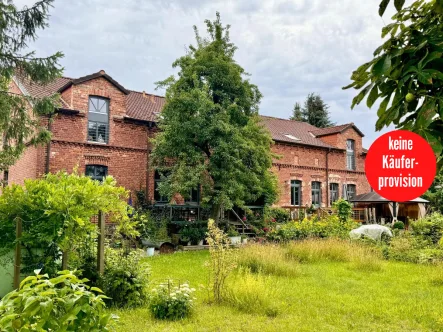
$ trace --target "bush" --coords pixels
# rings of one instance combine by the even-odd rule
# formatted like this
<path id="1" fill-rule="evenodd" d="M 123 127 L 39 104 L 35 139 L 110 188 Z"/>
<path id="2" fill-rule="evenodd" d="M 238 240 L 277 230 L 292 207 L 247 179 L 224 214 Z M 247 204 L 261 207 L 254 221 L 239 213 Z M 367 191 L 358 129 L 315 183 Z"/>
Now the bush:
<path id="1" fill-rule="evenodd" d="M 318 221 L 314 220 L 305 219 L 301 221 L 293 221 L 283 225 L 268 233 L 267 237 L 269 240 L 278 242 L 281 241 L 287 241 L 303 239 L 314 237 L 324 238 L 327 237 L 331 237 L 348 238 L 351 230 L 358 227 L 359 224 L 351 220 L 341 222 L 338 216 L 329 216 Z"/>
<path id="2" fill-rule="evenodd" d="M 141 251 L 133 251 L 127 252 L 118 249 L 106 248 L 105 257 L 105 270 L 100 280 L 100 284 L 103 290 L 112 297 L 109 301 L 112 306 L 121 307 L 134 307 L 142 305 L 146 302 L 148 293 L 147 291 L 149 272 L 149 268 L 147 264 L 141 260 L 143 256 Z"/>
<path id="3" fill-rule="evenodd" d="M 286 210 L 282 208 L 267 208 L 265 212 L 265 218 L 267 222 L 285 223 L 291 220 L 290 213 Z"/>
<path id="4" fill-rule="evenodd" d="M 285 253 L 281 246 L 269 244 L 265 245 L 256 244 L 252 244 L 240 249 L 238 255 L 238 265 L 248 269 L 252 272 L 271 275 L 291 277 L 300 275 L 300 270 L 298 265 L 293 262 L 286 260 Z"/>
<path id="5" fill-rule="evenodd" d="M 340 221 L 345 222 L 349 220 L 351 216 L 352 212 L 352 205 L 347 201 L 343 199 L 339 199 L 333 203 L 333 207 L 337 210 L 337 214 L 340 220 Z"/>
<path id="6" fill-rule="evenodd" d="M 94 287 L 90 288 L 84 284 L 84 280 L 79 280 L 75 275 L 68 271 L 59 272 L 59 276 L 51 279 L 46 275 L 29 276 L 22 281 L 20 288 L 6 295 L 0 302 L 0 331 L 108 331 L 108 324 L 116 318 L 105 311 L 104 295 L 97 295 L 93 292 L 102 293 L 100 289 Z"/>
<path id="7" fill-rule="evenodd" d="M 404 230 L 405 228 L 405 226 L 403 222 L 399 221 L 398 221 L 394 223 L 392 227 L 394 229 Z"/>
<path id="8" fill-rule="evenodd" d="M 140 212 L 132 218 L 137 222 L 137 229 L 141 237 L 139 238 L 149 240 L 153 242 L 160 242 L 169 241 L 167 225 L 168 221 L 165 219 L 160 218 L 156 218 L 152 215 L 150 211 L 143 211 L 145 212 Z"/>
<path id="9" fill-rule="evenodd" d="M 227 288 L 226 297 L 226 303 L 242 312 L 261 314 L 271 317 L 275 317 L 279 314 L 281 306 L 276 302 L 275 285 L 267 278 L 259 274 L 252 274 L 246 269 L 241 269 L 237 275 L 232 279 L 231 279 Z"/>
<path id="10" fill-rule="evenodd" d="M 192 295 L 195 290 L 196 289 L 190 288 L 188 284 L 184 284 L 174 287 L 170 280 L 168 283 L 160 285 L 159 287 L 153 290 L 150 299 L 149 308 L 154 318 L 159 319 L 174 320 L 183 319 L 191 314 L 193 306 L 193 300 Z"/>
<path id="11" fill-rule="evenodd" d="M 181 229 L 179 233 L 182 241 L 189 242 L 196 245 L 199 241 L 204 240 L 207 230 L 207 228 L 202 226 L 198 224 L 192 224 L 188 223 L 190 224 L 185 224 Z"/>
<path id="12" fill-rule="evenodd" d="M 429 242 L 433 244 L 437 244 L 443 235 L 443 216 L 439 213 L 434 213 L 427 216 L 417 221 L 411 223 L 412 232 L 414 236 L 420 237 L 424 240 Z"/>

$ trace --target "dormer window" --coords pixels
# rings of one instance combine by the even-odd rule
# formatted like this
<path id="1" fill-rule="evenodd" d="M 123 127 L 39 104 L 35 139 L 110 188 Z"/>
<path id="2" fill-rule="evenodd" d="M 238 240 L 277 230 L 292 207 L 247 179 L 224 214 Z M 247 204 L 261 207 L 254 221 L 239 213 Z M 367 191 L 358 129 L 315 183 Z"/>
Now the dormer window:
<path id="1" fill-rule="evenodd" d="M 109 99 L 104 98 L 100 97 L 92 96 L 89 97 L 88 120 L 88 141 L 102 143 L 107 144 L 109 137 Z"/>
<path id="2" fill-rule="evenodd" d="M 299 141 L 300 139 L 290 134 L 284 134 L 284 136 L 292 140 Z"/>
<path id="3" fill-rule="evenodd" d="M 355 160 L 355 141 L 351 139 L 348 139 L 347 142 L 346 150 L 347 156 L 346 163 L 348 171 L 349 170 L 354 170 L 356 169 Z"/>

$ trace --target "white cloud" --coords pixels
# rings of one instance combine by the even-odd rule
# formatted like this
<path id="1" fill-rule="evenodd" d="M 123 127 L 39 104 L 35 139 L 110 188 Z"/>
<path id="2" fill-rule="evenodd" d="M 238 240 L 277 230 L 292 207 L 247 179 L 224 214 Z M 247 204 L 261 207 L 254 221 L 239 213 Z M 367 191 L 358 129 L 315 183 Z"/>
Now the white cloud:
<path id="1" fill-rule="evenodd" d="M 366 135 L 363 143 L 368 147 L 380 133 L 375 133 L 376 109 L 369 110 L 362 105 L 351 112 L 350 107 L 355 91 L 343 91 L 341 87 L 348 84 L 351 72 L 364 62 L 370 60 L 373 50 L 381 44 L 380 33 L 384 23 L 377 13 L 380 0 L 357 1 L 345 0 L 327 2 L 323 0 L 213 0 L 78 0 L 74 1 L 56 0 L 51 11 L 50 27 L 39 33 L 39 38 L 33 47 L 42 55 L 61 50 L 66 54 L 62 62 L 67 76 L 78 77 L 103 69 L 128 89 L 153 91 L 156 82 L 174 73 L 171 64 L 175 59 L 184 54 L 186 46 L 194 42 L 193 25 L 197 25 L 201 33 L 205 32 L 204 19 L 214 19 L 215 12 L 220 11 L 224 24 L 231 24 L 231 39 L 239 48 L 235 59 L 251 74 L 251 81 L 258 85 L 264 96 L 261 106 L 261 113 L 285 118 L 289 117 L 295 101 L 303 102 L 309 92 L 318 92 L 329 105 L 333 121 L 340 123 L 354 122 Z M 17 5 L 29 4 L 34 1 L 18 0 Z"/>

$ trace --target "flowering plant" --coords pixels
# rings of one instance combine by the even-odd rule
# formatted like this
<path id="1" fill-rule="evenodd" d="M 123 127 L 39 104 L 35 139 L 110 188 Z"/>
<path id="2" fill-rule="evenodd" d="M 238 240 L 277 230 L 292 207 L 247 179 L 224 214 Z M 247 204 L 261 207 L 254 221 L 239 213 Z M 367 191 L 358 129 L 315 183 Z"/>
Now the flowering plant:
<path id="1" fill-rule="evenodd" d="M 176 286 L 172 285 L 172 281 L 168 280 L 167 284 L 163 284 L 153 290 L 151 295 L 149 308 L 153 316 L 158 319 L 176 320 L 184 318 L 190 315 L 192 311 L 194 297 L 191 296 L 195 292 L 195 288 L 190 288 L 188 284 L 186 283 Z"/>

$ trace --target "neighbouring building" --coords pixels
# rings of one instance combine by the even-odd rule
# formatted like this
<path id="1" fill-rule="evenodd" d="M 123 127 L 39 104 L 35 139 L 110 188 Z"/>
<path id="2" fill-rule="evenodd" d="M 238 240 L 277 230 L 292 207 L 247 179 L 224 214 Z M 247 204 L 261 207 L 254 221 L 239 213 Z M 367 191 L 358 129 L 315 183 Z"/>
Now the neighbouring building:
<path id="1" fill-rule="evenodd" d="M 98 179 L 108 174 L 114 176 L 119 184 L 134 192 L 142 190 L 148 193 L 149 199 L 159 203 L 168 203 L 156 190 L 160 178 L 155 170 L 149 168 L 150 145 L 147 138 L 154 136 L 156 131 L 156 120 L 165 102 L 164 98 L 156 95 L 128 90 L 103 71 L 75 79 L 63 77 L 45 86 L 38 85 L 23 77 L 15 77 L 10 86 L 11 92 L 38 97 L 42 97 L 60 93 L 63 105 L 56 113 L 51 123 L 46 117 L 41 119 L 42 125 L 48 126 L 53 135 L 50 143 L 45 146 L 35 147 L 29 146 L 19 161 L 3 176 L 11 183 L 22 183 L 27 178 L 36 178 L 46 173 L 61 170 L 71 171 L 76 168 L 81 172 Z M 278 176 L 281 194 L 277 205 L 282 206 L 312 205 L 326 207 L 341 196 L 347 198 L 370 191 L 364 172 L 364 162 L 366 151 L 362 146 L 362 133 L 353 123 L 349 124 L 320 129 L 306 123 L 263 116 L 263 123 L 269 129 L 275 142 L 272 150 L 281 157 L 274 161 L 273 169 Z M 187 203 L 198 203 L 200 194 L 196 191 L 191 193 Z M 185 203 L 179 199 L 176 203 Z"/>

